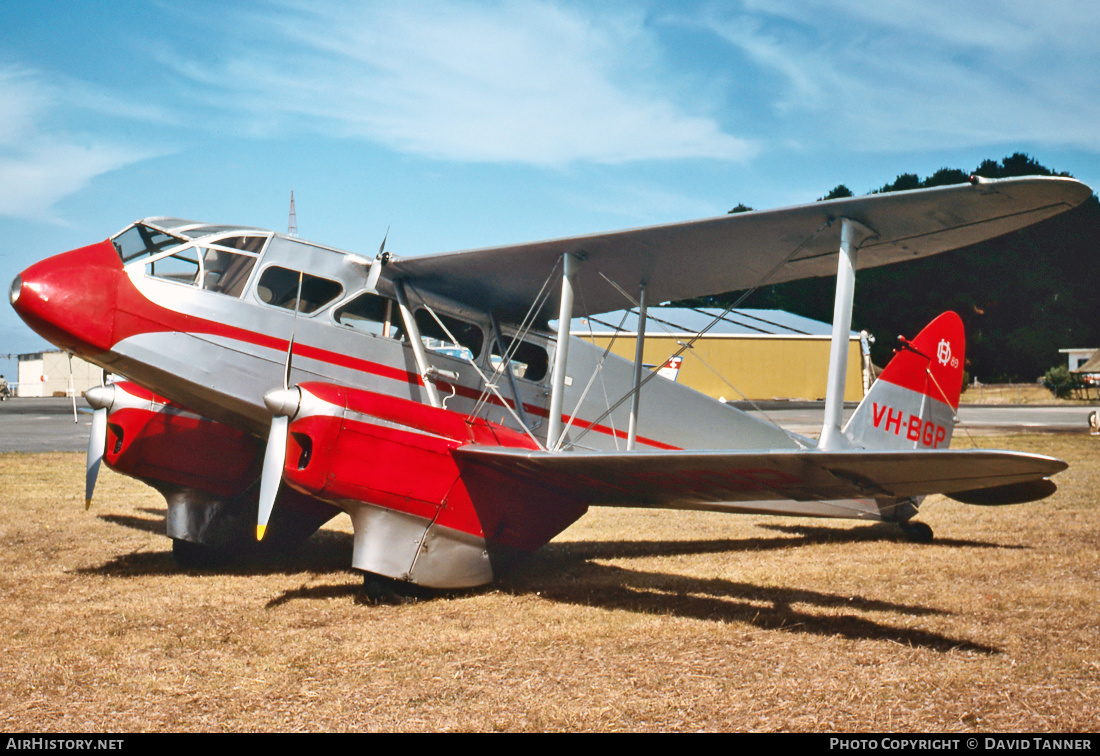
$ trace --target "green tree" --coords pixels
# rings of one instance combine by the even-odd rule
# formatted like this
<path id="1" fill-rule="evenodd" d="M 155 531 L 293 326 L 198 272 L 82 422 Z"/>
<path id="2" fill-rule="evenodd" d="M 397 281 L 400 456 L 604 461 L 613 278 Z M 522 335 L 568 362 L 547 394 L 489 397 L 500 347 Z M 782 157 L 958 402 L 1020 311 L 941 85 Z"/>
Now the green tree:
<path id="1" fill-rule="evenodd" d="M 912 336 L 940 312 L 953 309 L 963 319 L 967 337 L 967 370 L 982 382 L 1032 381 L 1057 360 L 1059 347 L 1100 345 L 1100 273 L 1095 262 L 1096 239 L 1100 239 L 1100 204 L 1095 196 L 1077 208 L 1010 235 L 937 256 L 861 271 L 858 277 L 852 328 L 869 330 L 878 337 L 871 356 L 880 365 L 890 360 L 895 335 Z M 819 278 L 761 287 L 745 302 L 745 306 L 781 309 L 827 322 L 831 321 L 836 278 Z M 999 161 L 984 160 L 972 173 L 990 178 L 1036 175 L 1069 175 L 1052 171 L 1025 154 L 1018 152 Z M 942 168 L 924 179 L 905 172 L 877 192 L 896 191 L 965 182 L 970 174 L 959 169 Z M 727 306 L 743 293 L 733 292 L 691 301 L 697 306 Z M 822 199 L 852 195 L 848 188 L 840 184 Z"/>
<path id="2" fill-rule="evenodd" d="M 1059 365 L 1047 371 L 1044 375 L 1041 381 L 1044 387 L 1051 391 L 1055 397 L 1061 398 L 1069 395 L 1073 389 L 1078 387 L 1080 384 L 1076 377 L 1071 373 L 1066 365 Z"/>
<path id="3" fill-rule="evenodd" d="M 854 196 L 851 190 L 843 184 L 838 185 L 823 197 L 819 198 L 818 201 L 823 201 Z"/>
<path id="4" fill-rule="evenodd" d="M 918 174 L 906 173 L 898 176 L 895 181 L 880 188 L 876 193 L 880 193 L 910 190 L 919 188 L 921 184 Z"/>

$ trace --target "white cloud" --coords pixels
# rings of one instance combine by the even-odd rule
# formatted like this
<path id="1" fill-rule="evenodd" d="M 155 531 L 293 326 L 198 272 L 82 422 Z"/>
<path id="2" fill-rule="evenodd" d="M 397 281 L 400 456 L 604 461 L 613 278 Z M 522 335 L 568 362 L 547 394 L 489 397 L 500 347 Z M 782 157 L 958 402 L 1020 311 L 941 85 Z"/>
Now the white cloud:
<path id="1" fill-rule="evenodd" d="M 212 87 L 221 91 L 214 101 L 230 112 L 246 111 L 250 128 L 262 132 L 281 129 L 306 129 L 379 142 L 400 151 L 455 161 L 514 162 L 560 166 L 576 161 L 607 163 L 685 158 L 743 160 L 752 154 L 755 146 L 726 132 L 718 121 L 695 103 L 689 108 L 661 70 L 662 50 L 640 12 L 583 9 L 536 0 L 494 3 L 418 2 L 362 5 L 357 3 L 283 5 L 274 11 L 268 7 L 243 20 L 244 27 L 268 33 L 264 41 L 226 47 L 228 56 L 219 62 L 188 60 L 183 49 L 161 59 L 200 87 L 200 97 L 210 103 Z"/>
<path id="2" fill-rule="evenodd" d="M 664 189 L 651 183 L 633 179 L 627 182 L 613 182 L 609 184 L 601 184 L 596 191 L 589 187 L 575 188 L 561 200 L 588 213 L 597 213 L 620 219 L 620 224 L 633 226 L 681 220 L 685 218 L 701 218 L 723 215 L 729 208 L 710 200 L 692 196 L 688 194 Z"/>
<path id="3" fill-rule="evenodd" d="M 79 138 L 51 130 L 47 124 L 50 112 L 62 106 L 59 87 L 45 81 L 37 72 L 23 68 L 0 68 L 0 216 L 57 221 L 52 209 L 57 202 L 83 188 L 97 176 L 152 156 L 149 150 L 137 150 L 106 142 L 102 139 Z"/>
<path id="4" fill-rule="evenodd" d="M 699 21 L 781 84 L 769 99 L 775 115 L 811 143 L 838 142 L 873 150 L 940 149 L 1026 141 L 1097 151 L 1096 124 L 1100 119 L 1100 81 L 1094 43 L 1100 36 L 1100 19 L 1091 3 L 1055 2 L 1039 6 L 1014 0 L 976 4 L 931 0 L 798 0 L 747 0 L 734 11 L 713 9 Z"/>
<path id="5" fill-rule="evenodd" d="M 110 145 L 96 144 L 84 146 L 59 141 L 49 138 L 36 138 L 33 144 L 12 155 L 0 155 L 0 215 L 32 219 L 57 221 L 51 209 L 60 200 L 81 190 L 97 176 L 117 169 L 148 156 Z"/>
<path id="6" fill-rule="evenodd" d="M 43 111 L 48 107 L 51 97 L 32 71 L 18 67 L 0 68 L 0 146 L 16 145 L 34 131 L 35 124 Z"/>

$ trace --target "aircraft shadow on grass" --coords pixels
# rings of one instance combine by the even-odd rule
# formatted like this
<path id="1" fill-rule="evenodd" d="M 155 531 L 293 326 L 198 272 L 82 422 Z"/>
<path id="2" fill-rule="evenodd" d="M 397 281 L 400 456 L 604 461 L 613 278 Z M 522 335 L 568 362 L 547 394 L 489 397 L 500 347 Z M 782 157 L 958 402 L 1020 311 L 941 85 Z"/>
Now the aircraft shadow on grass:
<path id="1" fill-rule="evenodd" d="M 261 543 L 250 549 L 239 549 L 232 558 L 212 559 L 207 562 L 182 567 L 170 548 L 156 551 L 135 551 L 128 554 L 121 554 L 96 567 L 83 569 L 79 572 L 116 577 L 177 575 L 182 571 L 189 571 L 197 576 L 226 574 L 259 576 L 277 574 L 288 574 L 306 571 L 318 574 L 347 572 L 347 562 L 352 549 L 352 534 L 322 529 L 314 534 L 299 548 L 287 551 L 265 549 Z M 164 528 L 163 515 L 165 510 L 144 509 L 158 519 L 121 515 L 100 515 L 101 520 L 143 532 L 162 534 Z"/>
<path id="2" fill-rule="evenodd" d="M 792 544 L 785 539 L 779 546 L 783 547 L 794 545 L 812 545 L 820 543 L 832 543 L 866 541 L 901 541 L 906 540 L 896 529 L 887 524 L 875 524 L 862 528 L 855 528 L 847 530 L 809 525 L 783 525 L 768 523 L 758 523 L 758 527 L 779 532 L 802 536 L 805 542 L 798 544 Z M 1009 550 L 1028 549 L 1027 545 L 1013 544 L 1003 544 L 986 541 L 965 540 L 939 537 L 932 543 L 924 546 L 934 546 L 964 548 L 992 548 Z"/>
<path id="3" fill-rule="evenodd" d="M 537 592 L 544 600 L 639 613 L 666 615 L 724 623 L 745 623 L 761 629 L 827 636 L 839 636 L 854 640 L 886 640 L 903 645 L 944 652 L 958 650 L 986 653 L 1000 653 L 998 648 L 922 629 L 895 627 L 885 622 L 859 616 L 856 612 L 881 612 L 912 616 L 943 616 L 951 613 L 944 610 L 797 588 L 780 588 L 722 579 L 707 579 L 632 570 L 613 566 L 588 563 L 571 573 L 565 582 L 539 585 Z M 828 610 L 844 609 L 844 614 L 815 614 L 811 610 L 799 609 L 798 604 Z"/>
<path id="4" fill-rule="evenodd" d="M 742 622 L 761 629 L 868 640 L 882 640 L 939 651 L 961 650 L 982 653 L 1000 653 L 999 648 L 920 629 L 895 627 L 883 621 L 860 616 L 856 613 L 875 612 L 914 616 L 945 616 L 951 613 L 941 609 L 797 588 L 780 588 L 722 579 L 705 579 L 605 565 L 592 560 L 604 558 L 637 558 L 789 548 L 792 538 L 662 542 L 586 542 L 552 545 L 540 551 L 529 564 L 501 582 L 498 589 L 514 595 L 536 594 L 544 599 L 562 603 L 729 623 Z M 347 596 L 361 603 L 375 603 L 365 598 L 360 586 L 316 584 L 287 591 L 267 604 L 268 609 L 294 600 L 313 600 Z M 867 528 L 849 532 L 810 527 L 808 542 L 880 540 L 882 528 Z M 421 593 L 419 598 L 446 598 L 493 590 L 482 588 L 469 591 Z M 846 609 L 844 614 L 820 615 L 797 607 L 802 604 L 826 610 Z"/>
<path id="5" fill-rule="evenodd" d="M 749 553 L 803 546 L 896 540 L 894 529 L 880 524 L 850 529 L 796 525 L 761 525 L 767 529 L 797 536 L 789 537 L 663 541 L 584 541 L 551 544 L 540 551 L 511 577 L 500 582 L 499 590 L 516 595 L 533 594 L 555 602 L 729 623 L 741 622 L 763 629 L 870 640 L 879 639 L 940 651 L 960 650 L 999 654 L 998 648 L 919 629 L 899 628 L 854 613 L 882 612 L 913 616 L 941 616 L 951 614 L 941 609 L 796 588 L 781 588 L 723 579 L 705 579 L 601 564 L 593 560 L 683 556 L 718 553 Z M 252 555 L 232 564 L 214 565 L 195 574 L 290 574 L 307 570 L 315 579 L 325 574 L 345 573 L 352 542 L 351 534 L 322 529 L 297 552 L 278 556 Z M 82 572 L 120 577 L 180 573 L 170 551 L 129 553 Z M 349 597 L 361 603 L 375 603 L 364 596 L 361 584 L 309 584 L 285 592 L 265 605 L 268 609 L 293 601 Z M 104 521 L 148 532 L 158 532 L 163 526 L 159 520 L 115 515 L 100 515 Z M 444 599 L 493 589 L 483 588 L 470 591 L 411 591 L 408 600 Z M 984 542 L 939 540 L 937 545 L 972 548 L 1025 548 Z M 801 605 L 848 612 L 838 615 L 820 615 L 801 609 Z M 162 510 L 149 510 L 149 514 L 160 515 Z"/>
<path id="6" fill-rule="evenodd" d="M 533 575 L 502 581 L 500 590 L 515 595 L 537 594 L 543 599 L 565 604 L 727 623 L 744 623 L 761 629 L 826 636 L 839 636 L 854 640 L 886 640 L 902 645 L 944 652 L 959 650 L 988 654 L 1001 652 L 997 647 L 916 628 L 902 628 L 858 614 L 872 612 L 912 616 L 943 616 L 951 614 L 945 610 L 848 595 L 793 588 L 780 588 L 722 579 L 705 579 L 628 569 L 596 563 L 579 557 L 563 572 L 552 578 Z M 268 609 L 295 600 L 316 600 L 349 596 L 361 603 L 375 603 L 365 598 L 358 586 L 309 585 L 286 592 L 267 604 Z M 437 598 L 484 592 L 484 588 L 469 591 L 436 593 Z M 844 610 L 844 614 L 814 614 L 813 607 L 825 610 Z"/>

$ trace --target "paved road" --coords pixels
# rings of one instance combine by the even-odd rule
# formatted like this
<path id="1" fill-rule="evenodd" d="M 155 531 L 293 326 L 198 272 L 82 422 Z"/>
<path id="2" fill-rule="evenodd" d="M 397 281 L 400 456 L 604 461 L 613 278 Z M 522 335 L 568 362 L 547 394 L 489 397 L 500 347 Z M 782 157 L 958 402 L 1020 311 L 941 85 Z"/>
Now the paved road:
<path id="1" fill-rule="evenodd" d="M 74 419 L 72 401 L 64 398 L 16 398 L 0 402 L 0 452 L 14 452 L 82 451 L 87 448 L 91 418 L 90 411 L 78 412 L 76 423 Z M 77 399 L 77 407 L 86 410 L 90 410 L 83 399 Z"/>
<path id="2" fill-rule="evenodd" d="M 82 451 L 86 449 L 91 419 L 87 406 L 82 399 L 78 401 L 78 421 L 74 422 L 71 400 L 60 398 L 29 399 L 25 398 L 0 402 L 0 452 Z M 1018 406 L 964 405 L 959 412 L 961 423 L 957 430 L 960 434 L 964 427 L 973 432 L 1052 432 L 1087 432 L 1087 417 L 1093 408 L 1088 406 Z M 759 404 L 760 410 L 753 409 L 744 402 L 737 405 L 797 433 L 816 436 L 821 426 L 822 402 L 768 402 Z M 848 414 L 854 409 L 852 405 L 847 408 Z"/>

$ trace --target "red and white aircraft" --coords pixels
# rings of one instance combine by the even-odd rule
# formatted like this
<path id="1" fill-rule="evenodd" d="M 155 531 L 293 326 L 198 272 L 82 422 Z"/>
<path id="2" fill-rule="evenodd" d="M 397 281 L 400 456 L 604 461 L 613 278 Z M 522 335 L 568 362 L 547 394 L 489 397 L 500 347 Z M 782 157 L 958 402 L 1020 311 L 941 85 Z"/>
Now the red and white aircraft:
<path id="1" fill-rule="evenodd" d="M 841 420 L 855 270 L 930 255 L 1010 232 L 1073 207 L 1091 196 L 1090 188 L 1072 179 L 1024 178 L 863 197 L 632 230 L 402 259 L 381 251 L 373 260 L 266 230 L 165 218 L 140 220 L 106 241 L 49 258 L 28 268 L 11 284 L 10 301 L 29 326 L 53 343 L 127 379 L 87 393 L 94 412 L 86 488 L 89 501 L 100 461 L 152 485 L 168 499 L 167 530 L 181 559 L 209 551 L 238 552 L 258 537 L 280 549 L 305 538 L 342 509 L 354 525 L 353 566 L 368 573 L 436 588 L 479 586 L 548 541 L 595 505 L 677 508 L 894 521 L 917 541 L 932 538 L 926 525 L 910 521 L 924 495 L 938 493 L 979 505 L 1031 501 L 1055 491 L 1049 476 L 1067 467 L 1061 460 L 1016 452 L 948 449 L 962 379 L 964 339 L 960 318 L 945 312 L 899 351 L 846 425 Z M 819 440 L 800 437 L 643 369 L 640 344 L 633 364 L 569 334 L 571 318 L 636 306 L 643 340 L 647 304 L 839 273 L 824 425 Z"/>

